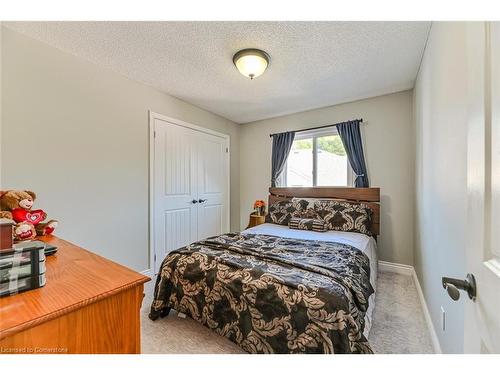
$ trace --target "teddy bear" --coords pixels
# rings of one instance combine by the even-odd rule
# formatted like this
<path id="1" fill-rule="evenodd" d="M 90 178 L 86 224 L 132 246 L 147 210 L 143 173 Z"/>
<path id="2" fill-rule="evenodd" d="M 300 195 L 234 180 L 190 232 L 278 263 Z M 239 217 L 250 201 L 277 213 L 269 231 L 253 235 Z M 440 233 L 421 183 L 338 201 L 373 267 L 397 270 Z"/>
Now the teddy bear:
<path id="1" fill-rule="evenodd" d="M 56 228 L 59 221 L 51 220 L 44 222 L 48 216 L 43 210 L 39 209 L 32 210 L 36 196 L 35 192 L 29 191 L 7 190 L 9 191 L 0 191 L 0 218 L 13 219 L 16 223 L 14 230 L 15 241 L 22 241 L 34 239 L 37 236 L 50 235 Z"/>

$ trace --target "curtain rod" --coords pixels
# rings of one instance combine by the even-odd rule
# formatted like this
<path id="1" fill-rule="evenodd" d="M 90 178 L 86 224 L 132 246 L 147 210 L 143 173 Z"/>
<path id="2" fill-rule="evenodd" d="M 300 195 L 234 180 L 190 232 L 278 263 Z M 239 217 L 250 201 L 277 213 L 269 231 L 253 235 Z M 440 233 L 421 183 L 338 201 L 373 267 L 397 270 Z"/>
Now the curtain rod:
<path id="1" fill-rule="evenodd" d="M 330 127 L 336 126 L 338 124 L 330 124 L 332 125 L 327 125 L 314 127 L 302 129 L 301 130 L 297 130 L 294 132 L 302 132 L 306 131 L 313 130 Z M 361 124 L 363 121 L 362 117 L 361 119 L 353 120 L 350 121 L 359 121 Z M 277 134 L 282 134 L 280 133 L 272 133 L 274 134 L 270 134 L 270 138 L 271 137 Z M 340 124 L 342 123 L 337 123 Z"/>

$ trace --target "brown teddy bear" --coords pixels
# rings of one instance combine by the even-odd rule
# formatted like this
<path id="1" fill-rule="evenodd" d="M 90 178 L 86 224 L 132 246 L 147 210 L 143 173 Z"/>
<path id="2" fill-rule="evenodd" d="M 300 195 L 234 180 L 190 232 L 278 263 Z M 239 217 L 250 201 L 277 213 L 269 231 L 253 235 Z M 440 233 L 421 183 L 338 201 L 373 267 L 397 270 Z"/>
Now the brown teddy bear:
<path id="1" fill-rule="evenodd" d="M 23 191 L 9 190 L 7 191 L 0 191 L 0 218 L 5 218 L 13 220 L 17 223 L 14 229 L 15 241 L 21 241 L 34 239 L 37 235 L 41 236 L 51 234 L 56 228 L 58 223 L 55 219 L 44 223 L 42 222 L 47 219 L 47 214 L 41 209 L 32 210 L 33 205 L 36 198 L 36 193 L 29 191 Z"/>

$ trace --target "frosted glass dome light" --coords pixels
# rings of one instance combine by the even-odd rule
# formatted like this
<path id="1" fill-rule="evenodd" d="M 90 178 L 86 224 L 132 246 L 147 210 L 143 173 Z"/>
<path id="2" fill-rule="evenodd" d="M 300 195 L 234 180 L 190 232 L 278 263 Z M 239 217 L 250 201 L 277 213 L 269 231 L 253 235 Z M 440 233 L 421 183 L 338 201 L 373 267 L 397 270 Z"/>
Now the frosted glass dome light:
<path id="1" fill-rule="evenodd" d="M 267 68 L 269 64 L 269 55 L 265 52 L 261 50 L 255 49 L 245 49 L 236 53 L 233 57 L 233 62 L 240 73 L 245 76 L 251 79 L 251 80 L 263 74 Z"/>

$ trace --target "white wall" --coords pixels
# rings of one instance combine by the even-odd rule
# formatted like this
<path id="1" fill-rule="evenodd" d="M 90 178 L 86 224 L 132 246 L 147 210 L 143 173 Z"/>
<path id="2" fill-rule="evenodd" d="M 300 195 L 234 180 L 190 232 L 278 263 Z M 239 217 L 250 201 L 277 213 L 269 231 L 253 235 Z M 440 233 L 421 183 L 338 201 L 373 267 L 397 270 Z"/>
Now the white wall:
<path id="1" fill-rule="evenodd" d="M 2 47 L 3 43 L 2 34 L 2 23 L 0 20 L 0 190 L 2 186 L 2 151 L 1 153 L 2 138 L 2 89 L 1 91 L 2 85 Z"/>
<path id="2" fill-rule="evenodd" d="M 465 247 L 467 191 L 467 134 L 466 121 L 467 117 L 466 52 L 465 24 L 460 22 L 439 22 L 433 24 L 414 91 L 414 107 L 416 150 L 415 266 L 423 291 L 443 352 L 448 353 L 463 353 L 463 325 L 464 315 L 463 308 L 464 298 L 457 302 L 451 300 L 441 286 L 441 276 L 449 276 L 461 278 L 465 276 Z M 446 332 L 441 330 L 441 305 L 446 311 Z"/>
<path id="3" fill-rule="evenodd" d="M 268 134 L 330 124 L 357 118 L 363 118 L 365 122 L 361 127 L 364 140 L 365 155 L 371 186 L 381 188 L 381 234 L 379 238 L 379 259 L 388 261 L 413 265 L 413 226 L 414 176 L 414 155 L 412 117 L 412 95 L 411 90 L 290 115 L 251 123 L 243 125 L 241 131 L 241 152 L 240 156 L 241 174 L 241 228 L 246 227 L 253 202 L 257 199 L 267 200 L 271 171 L 271 140 Z"/>
<path id="4" fill-rule="evenodd" d="M 231 228 L 237 230 L 239 225 L 239 125 L 182 101 L 20 34 L 4 27 L 2 53 L 2 115 L 1 166 L 3 170 L 3 188 L 32 189 L 40 196 L 35 206 L 45 209 L 51 218 L 60 219 L 57 235 L 140 271 L 148 269 L 148 188 L 149 138 L 148 109 L 156 112 L 231 135 Z"/>

